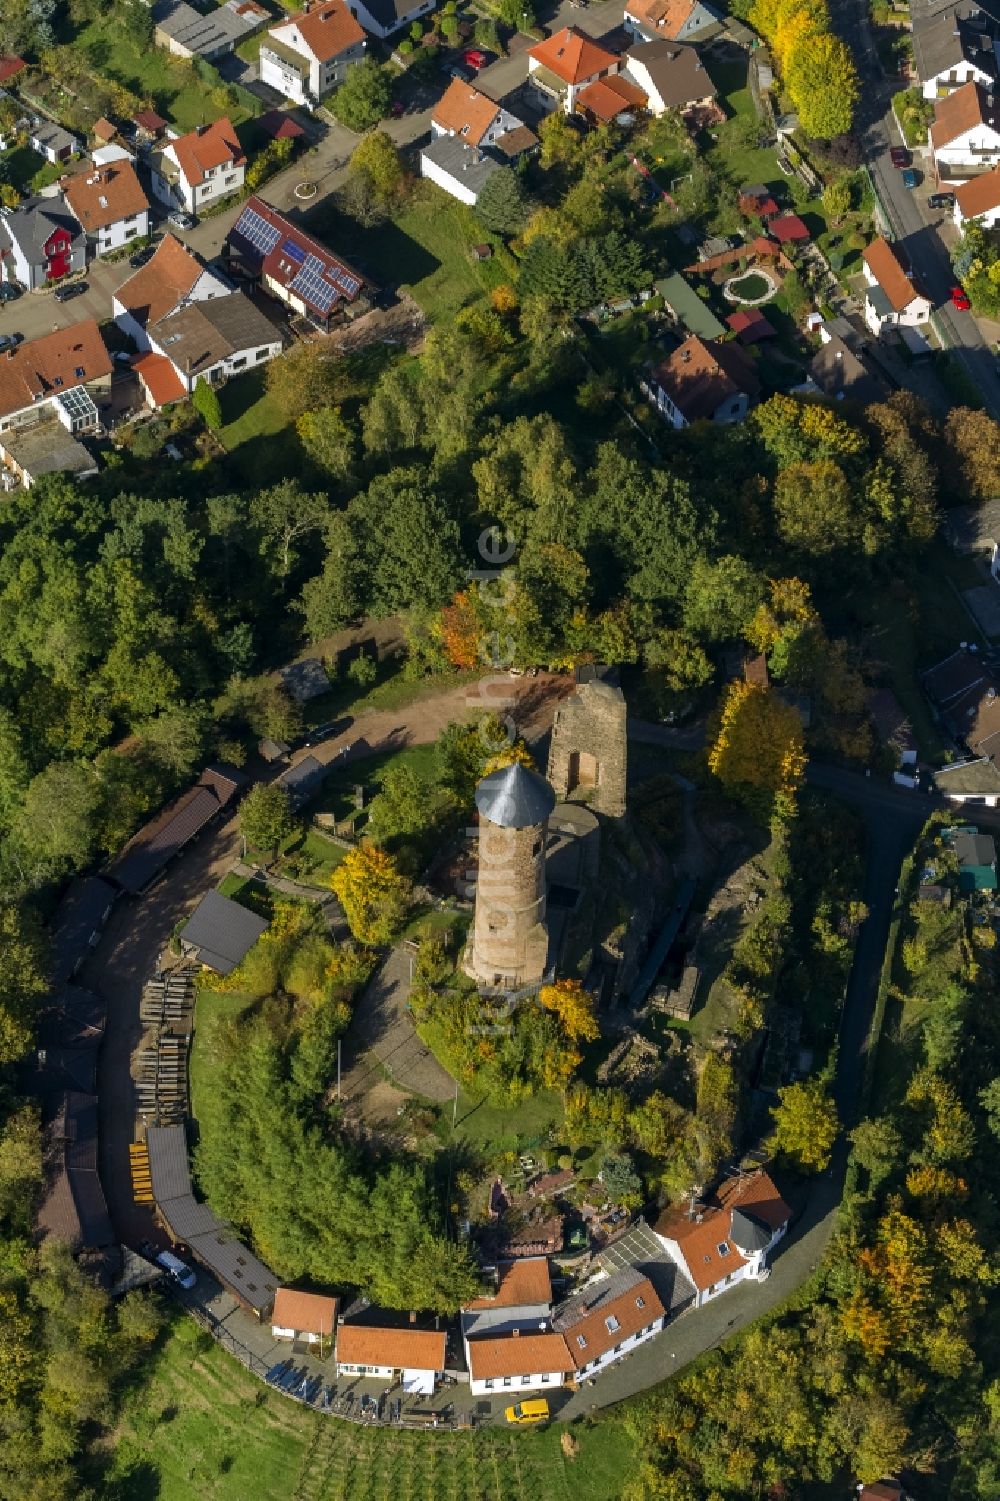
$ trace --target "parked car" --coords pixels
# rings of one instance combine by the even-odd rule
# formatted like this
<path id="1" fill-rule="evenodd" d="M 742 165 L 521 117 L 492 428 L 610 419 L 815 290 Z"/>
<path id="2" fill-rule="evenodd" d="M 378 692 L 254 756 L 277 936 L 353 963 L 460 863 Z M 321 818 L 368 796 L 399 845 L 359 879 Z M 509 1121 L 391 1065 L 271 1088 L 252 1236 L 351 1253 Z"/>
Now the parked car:
<path id="1" fill-rule="evenodd" d="M 310 729 L 299 743 L 305 748 L 310 748 L 346 731 L 353 723 L 353 716 L 347 715 L 338 720 L 326 722 Z"/>
<path id="2" fill-rule="evenodd" d="M 898 169 L 903 169 L 909 167 L 912 162 L 912 154 L 906 147 L 891 147 L 889 152 L 891 164 Z"/>
<path id="3" fill-rule="evenodd" d="M 127 366 L 131 364 L 133 356 L 127 351 L 119 350 L 113 352 L 111 356 L 112 362 L 120 365 Z"/>
<path id="4" fill-rule="evenodd" d="M 505 1418 L 508 1424 L 535 1424 L 545 1422 L 549 1419 L 549 1407 L 546 1399 L 540 1398 L 523 1401 L 505 1409 Z"/>
<path id="5" fill-rule="evenodd" d="M 474 48 L 470 48 L 463 52 L 461 56 L 463 63 L 477 72 L 481 70 L 486 64 L 487 60 L 487 54 L 480 49 Z"/>
<path id="6" fill-rule="evenodd" d="M 156 252 L 157 248 L 157 244 L 148 244 L 135 251 L 129 258 L 129 264 L 131 268 L 138 269 L 147 264 Z"/>
<path id="7" fill-rule="evenodd" d="M 934 210 L 954 207 L 955 201 L 955 193 L 948 191 L 934 192 L 928 196 L 927 203 L 928 209 Z"/>
<path id="8" fill-rule="evenodd" d="M 456 63 L 447 62 L 442 65 L 442 70 L 446 75 L 465 83 L 471 82 L 473 75 L 469 69 Z"/>
<path id="9" fill-rule="evenodd" d="M 951 302 L 956 309 L 963 311 L 968 311 L 971 307 L 971 303 L 969 297 L 961 286 L 954 286 L 950 289 L 949 296 Z"/>
<path id="10" fill-rule="evenodd" d="M 171 211 L 167 217 L 167 222 L 174 228 L 187 231 L 194 228 L 196 224 L 195 217 L 183 210 L 177 209 Z"/>
<path id="11" fill-rule="evenodd" d="M 85 282 L 77 282 L 67 285 L 58 287 L 55 291 L 54 295 L 56 300 L 62 303 L 84 294 L 88 291 L 88 284 Z"/>
<path id="12" fill-rule="evenodd" d="M 162 1268 L 184 1289 L 188 1290 L 196 1286 L 197 1278 L 195 1272 L 185 1263 L 168 1251 L 162 1251 L 155 1258 L 157 1264 Z"/>
<path id="13" fill-rule="evenodd" d="M 23 293 L 23 290 L 19 283 L 11 281 L 5 281 L 0 284 L 0 303 L 17 300 Z"/>
<path id="14" fill-rule="evenodd" d="M 920 179 L 920 174 L 915 170 L 911 168 L 904 168 L 901 174 L 903 185 L 908 189 L 913 190 L 918 186 Z"/>
<path id="15" fill-rule="evenodd" d="M 0 336 L 0 353 L 5 353 L 16 348 L 22 340 L 22 335 L 18 333 L 5 333 Z"/>

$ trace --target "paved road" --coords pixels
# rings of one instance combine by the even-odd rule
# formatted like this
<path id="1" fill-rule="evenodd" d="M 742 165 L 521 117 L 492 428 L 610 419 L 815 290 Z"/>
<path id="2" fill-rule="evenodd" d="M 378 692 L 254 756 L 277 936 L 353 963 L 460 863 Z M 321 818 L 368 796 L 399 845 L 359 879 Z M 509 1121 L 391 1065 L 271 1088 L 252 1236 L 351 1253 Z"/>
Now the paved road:
<path id="1" fill-rule="evenodd" d="M 934 226 L 934 216 L 926 209 L 927 194 L 935 189 L 933 157 L 927 152 L 922 184 L 915 192 L 904 188 L 901 173 L 891 165 L 888 154 L 890 146 L 904 144 L 889 103 L 894 86 L 884 77 L 874 46 L 867 0 L 839 0 L 833 8 L 834 20 L 857 57 L 863 88 L 855 122 L 865 158 L 892 223 L 894 236 L 904 244 L 912 265 L 931 299 L 937 304 L 937 316 L 962 367 L 980 391 L 990 414 L 1000 418 L 1000 382 L 993 358 L 971 313 L 958 312 L 949 301 L 949 292 L 956 280 L 946 245 Z"/>

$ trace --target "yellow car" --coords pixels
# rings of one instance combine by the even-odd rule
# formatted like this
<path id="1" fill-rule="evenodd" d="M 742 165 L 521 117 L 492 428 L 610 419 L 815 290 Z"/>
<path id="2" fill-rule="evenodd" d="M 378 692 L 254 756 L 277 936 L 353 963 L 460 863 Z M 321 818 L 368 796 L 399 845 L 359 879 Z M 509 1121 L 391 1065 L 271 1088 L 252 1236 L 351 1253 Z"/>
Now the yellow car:
<path id="1" fill-rule="evenodd" d="M 505 1417 L 508 1424 L 534 1424 L 547 1421 L 550 1415 L 547 1400 L 543 1399 L 535 1399 L 522 1402 L 505 1409 Z"/>

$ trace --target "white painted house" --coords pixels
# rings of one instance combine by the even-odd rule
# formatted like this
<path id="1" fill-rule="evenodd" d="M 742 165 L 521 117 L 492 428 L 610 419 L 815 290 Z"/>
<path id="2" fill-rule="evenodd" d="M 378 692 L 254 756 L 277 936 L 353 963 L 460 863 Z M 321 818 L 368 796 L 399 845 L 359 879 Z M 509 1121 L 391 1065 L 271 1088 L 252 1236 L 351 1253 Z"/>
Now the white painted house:
<path id="1" fill-rule="evenodd" d="M 995 168 L 989 172 L 981 174 L 959 185 L 955 191 L 954 220 L 960 231 L 968 220 L 977 220 L 985 229 L 994 229 L 1000 222 L 1000 168 Z"/>
<path id="2" fill-rule="evenodd" d="M 651 41 L 662 38 L 678 41 L 693 41 L 704 37 L 706 33 L 719 26 L 722 18 L 720 12 L 702 0 L 626 0 L 624 12 L 624 27 L 627 33 L 637 41 Z"/>
<path id="3" fill-rule="evenodd" d="M 477 148 L 468 145 L 458 136 L 438 135 L 420 150 L 420 175 L 434 182 L 447 193 L 469 206 L 475 205 L 487 181 L 499 168 L 501 163 Z"/>
<path id="4" fill-rule="evenodd" d="M 1000 95 L 992 89 L 971 81 L 937 102 L 934 121 L 929 134 L 939 180 L 944 183 L 962 182 L 1000 163 Z"/>
<path id="5" fill-rule="evenodd" d="M 865 322 L 873 334 L 880 335 L 885 329 L 894 327 L 917 328 L 929 321 L 932 305 L 914 278 L 906 253 L 899 244 L 891 244 L 880 236 L 863 251 L 863 272 L 866 285 Z"/>
<path id="6" fill-rule="evenodd" d="M 991 31 L 973 18 L 960 17 L 953 7 L 932 16 L 918 17 L 914 20 L 912 36 L 914 61 L 924 98 L 931 101 L 942 98 L 969 82 L 977 82 L 989 88 L 995 80 L 997 68 Z"/>
<path id="7" fill-rule="evenodd" d="M 61 197 L 61 196 L 27 199 L 15 209 L 0 215 L 0 281 L 18 283 L 29 291 L 34 291 L 84 269 L 86 262 L 86 237 L 80 225 Z"/>
<path id="8" fill-rule="evenodd" d="M 475 1396 L 522 1395 L 534 1391 L 543 1392 L 559 1388 L 574 1368 L 564 1337 L 556 1331 L 534 1333 L 515 1331 L 507 1335 L 481 1337 L 468 1340 L 467 1351 L 471 1393 Z"/>
<path id="9" fill-rule="evenodd" d="M 65 202 L 84 230 L 91 254 L 102 255 L 120 248 L 150 233 L 149 203 L 132 162 L 125 160 L 102 166 L 95 165 L 64 180 L 61 185 Z"/>
<path id="10" fill-rule="evenodd" d="M 424 1330 L 411 1326 L 393 1327 L 341 1322 L 337 1335 L 336 1354 L 338 1374 L 401 1380 L 404 1392 L 429 1395 L 433 1393 L 436 1380 L 444 1373 L 446 1356 L 446 1335 L 444 1331 Z"/>
<path id="11" fill-rule="evenodd" d="M 553 1328 L 563 1335 L 578 1380 L 591 1378 L 658 1334 L 666 1322 L 666 1310 L 650 1280 L 633 1266 L 611 1275 L 605 1273 L 592 1281 L 554 1312 Z"/>
<path id="12" fill-rule="evenodd" d="M 160 242 L 153 257 L 121 285 L 112 296 L 112 315 L 119 328 L 142 352 L 151 348 L 148 330 L 180 305 L 229 295 L 233 289 L 221 277 L 207 268 L 197 256 L 172 235 L 167 234 Z"/>
<path id="13" fill-rule="evenodd" d="M 0 359 L 0 461 L 19 483 L 28 488 L 40 474 L 67 469 L 81 477 L 97 472 L 95 463 L 77 439 L 100 428 L 99 403 L 109 395 L 112 371 L 111 360 L 95 320 L 88 319 L 35 339 L 23 342 Z"/>
<path id="14" fill-rule="evenodd" d="M 271 1316 L 272 1335 L 275 1339 L 295 1341 L 324 1348 L 332 1343 L 337 1313 L 337 1298 L 310 1293 L 283 1287 L 277 1290 Z"/>
<path id="15" fill-rule="evenodd" d="M 149 348 L 134 364 L 150 405 L 159 407 L 191 394 L 200 380 L 215 387 L 278 356 L 284 347 L 281 333 L 258 306 L 240 291 L 229 291 L 226 295 L 191 301 L 184 300 L 145 330 Z"/>
<path id="16" fill-rule="evenodd" d="M 566 27 L 530 49 L 528 53 L 528 80 L 547 100 L 554 101 L 568 114 L 574 113 L 578 97 L 586 88 L 600 80 L 615 76 L 621 69 L 622 59 L 573 26 Z"/>
<path id="17" fill-rule="evenodd" d="M 352 6 L 366 31 L 383 40 L 409 26 L 414 20 L 429 14 L 436 8 L 436 0 L 389 0 L 352 0 Z"/>
<path id="18" fill-rule="evenodd" d="M 343 82 L 350 67 L 364 60 L 367 44 L 366 36 L 354 13 L 343 0 L 327 0 L 322 4 L 310 7 L 270 28 L 260 47 L 260 80 L 286 98 L 313 108 L 330 90 Z"/>
<path id="19" fill-rule="evenodd" d="M 768 1258 L 772 1250 L 785 1234 L 792 1214 L 770 1177 L 763 1170 L 726 1179 L 709 1202 L 666 1211 L 652 1228 L 669 1256 L 687 1276 L 696 1290 L 694 1306 L 699 1307 L 743 1280 L 764 1281 L 769 1274 Z"/>
<path id="20" fill-rule="evenodd" d="M 196 213 L 207 205 L 241 190 L 245 181 L 246 160 L 231 122 L 225 117 L 166 143 L 150 157 L 150 176 L 154 195 L 170 208 L 180 207 L 190 213 Z"/>
<path id="21" fill-rule="evenodd" d="M 29 144 L 52 165 L 67 161 L 81 149 L 80 141 L 60 125 L 44 117 L 35 117 L 30 123 L 28 133 Z"/>
<path id="22" fill-rule="evenodd" d="M 454 79 L 432 110 L 431 125 L 432 137 L 445 136 L 458 137 L 464 144 L 476 148 L 493 145 L 504 135 L 524 125 L 520 119 L 481 91 L 459 79 Z"/>

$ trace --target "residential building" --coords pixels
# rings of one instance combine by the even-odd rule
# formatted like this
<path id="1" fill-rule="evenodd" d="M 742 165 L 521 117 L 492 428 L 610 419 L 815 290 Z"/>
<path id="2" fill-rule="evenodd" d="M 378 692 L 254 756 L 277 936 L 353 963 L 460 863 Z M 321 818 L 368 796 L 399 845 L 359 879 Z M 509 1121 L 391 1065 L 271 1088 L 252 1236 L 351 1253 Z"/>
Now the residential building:
<path id="1" fill-rule="evenodd" d="M 491 1271 L 493 1284 L 484 1295 L 467 1304 L 461 1311 L 461 1327 L 466 1363 L 470 1371 L 499 1358 L 492 1353 L 492 1346 L 506 1341 L 517 1348 L 508 1351 L 509 1359 L 516 1363 L 526 1358 L 523 1340 L 551 1330 L 551 1285 L 547 1257 L 535 1256 L 501 1263 Z M 483 1341 L 491 1348 L 473 1355 L 472 1347 Z M 538 1385 L 548 1385 L 551 1373 L 546 1370 Z M 485 1381 L 497 1379 L 482 1375 L 481 1380 L 486 1391 Z"/>
<path id="2" fill-rule="evenodd" d="M 446 136 L 460 138 L 464 144 L 476 148 L 493 145 L 500 137 L 524 124 L 518 118 L 479 90 L 459 79 L 454 79 L 432 110 L 431 125 L 433 137 Z"/>
<path id="3" fill-rule="evenodd" d="M 727 1178 L 705 1204 L 692 1199 L 691 1206 L 667 1209 L 653 1228 L 664 1248 L 696 1288 L 694 1306 L 698 1307 L 744 1279 L 762 1281 L 769 1275 L 768 1258 L 775 1244 L 784 1236 L 792 1213 L 767 1173 L 760 1171 Z"/>
<path id="4" fill-rule="evenodd" d="M 931 17 L 914 21 L 912 34 L 914 63 L 924 98 L 931 101 L 942 98 L 970 81 L 990 87 L 996 78 L 997 66 L 990 31 L 974 19 L 959 15 L 957 8 L 951 8 Z"/>
<path id="5" fill-rule="evenodd" d="M 760 385 L 752 359 L 736 343 L 707 340 L 693 334 L 647 377 L 642 389 L 661 416 L 676 430 L 700 420 L 729 424 L 741 422 L 759 393 Z"/>
<path id="6" fill-rule="evenodd" d="M 956 829 L 948 841 L 958 861 L 959 889 L 965 892 L 997 889 L 997 863 L 995 842 L 992 836 L 980 833 L 976 828 L 968 826 Z"/>
<path id="7" fill-rule="evenodd" d="M 35 1220 L 40 1237 L 52 1235 L 69 1244 L 74 1252 L 107 1249 L 117 1244 L 98 1172 L 98 1099 L 94 1093 L 69 1090 L 59 1097 L 54 1115 L 45 1129 L 44 1158 L 47 1167 L 46 1182 Z"/>
<path id="8" fill-rule="evenodd" d="M 556 1309 L 553 1320 L 553 1328 L 563 1335 L 578 1380 L 593 1377 L 660 1332 L 666 1320 L 666 1311 L 650 1280 L 632 1267 L 615 1274 L 602 1275 Z"/>
<path id="9" fill-rule="evenodd" d="M 963 804 L 997 807 L 1000 802 L 1000 769 L 993 760 L 987 757 L 950 763 L 932 773 L 932 780 L 936 792 L 950 801 Z"/>
<path id="10" fill-rule="evenodd" d="M 383 40 L 408 26 L 415 20 L 435 10 L 436 0 L 392 0 L 352 0 L 352 6 L 366 31 Z"/>
<path id="11" fill-rule="evenodd" d="M 502 164 L 493 156 L 465 143 L 459 136 L 437 135 L 420 151 L 420 168 L 422 176 L 434 182 L 451 196 L 470 206 L 475 206 L 486 183 Z"/>
<path id="12" fill-rule="evenodd" d="M 328 1342 L 332 1343 L 337 1314 L 337 1298 L 300 1291 L 290 1288 L 282 1287 L 277 1290 L 271 1315 L 273 1338 L 319 1346 L 321 1354 Z"/>
<path id="13" fill-rule="evenodd" d="M 92 458 L 77 440 L 80 435 L 96 432 L 100 426 L 98 402 L 109 394 L 112 370 L 111 361 L 95 320 L 91 319 L 23 343 L 0 359 L 0 458 L 26 487 L 42 473 L 68 470 L 81 476 L 97 472 Z"/>
<path id="14" fill-rule="evenodd" d="M 355 268 L 257 196 L 250 197 L 229 233 L 227 244 L 228 260 L 245 276 L 257 280 L 263 290 L 322 330 L 370 310 L 372 288 Z"/>
<path id="15" fill-rule="evenodd" d="M 866 285 L 865 322 L 872 333 L 879 335 L 887 328 L 902 326 L 914 327 L 929 322 L 932 304 L 916 281 L 905 250 L 898 244 L 892 244 L 880 237 L 863 251 L 863 272 Z"/>
<path id="16" fill-rule="evenodd" d="M 580 89 L 576 96 L 575 110 L 587 119 L 601 123 L 619 122 L 624 125 L 634 120 L 637 114 L 647 109 L 647 96 L 640 87 L 623 73 L 597 80 Z"/>
<path id="17" fill-rule="evenodd" d="M 850 400 L 866 406 L 886 399 L 888 388 L 878 373 L 867 361 L 863 352 L 854 352 L 839 334 L 827 338 L 809 365 L 809 387 L 829 399 L 837 401 Z"/>
<path id="18" fill-rule="evenodd" d="M 929 136 L 939 180 L 944 183 L 964 181 L 996 165 L 1000 160 L 1000 98 L 993 89 L 971 81 L 937 102 Z"/>
<path id="19" fill-rule="evenodd" d="M 434 1391 L 436 1379 L 444 1373 L 446 1357 L 446 1335 L 444 1331 L 421 1329 L 412 1325 L 398 1327 L 357 1322 L 341 1322 L 338 1329 L 336 1347 L 338 1375 L 352 1375 L 401 1380 L 404 1393 L 430 1394 Z"/>
<path id="20" fill-rule="evenodd" d="M 135 239 L 147 236 L 150 230 L 149 203 L 133 165 L 127 160 L 91 168 L 63 181 L 61 185 L 65 202 L 82 227 L 92 254 L 101 255 L 120 248 Z"/>
<path id="21" fill-rule="evenodd" d="M 149 329 L 182 304 L 229 296 L 233 288 L 217 274 L 206 268 L 199 258 L 172 235 L 167 234 L 161 241 L 151 259 L 120 286 L 113 295 L 112 314 L 119 328 L 144 352 L 151 348 Z"/>
<path id="22" fill-rule="evenodd" d="M 684 42 L 702 38 L 719 26 L 723 17 L 720 12 L 702 0 L 626 0 L 624 14 L 624 29 L 638 41 L 652 41 L 662 38 Z"/>
<path id="23" fill-rule="evenodd" d="M 1000 685 L 977 651 L 964 646 L 923 675 L 923 688 L 947 730 L 957 742 L 966 746 L 972 757 L 994 757 L 1000 750 Z"/>
<path id="24" fill-rule="evenodd" d="M 575 27 L 566 27 L 528 51 L 528 80 L 549 100 L 555 100 L 568 115 L 574 112 L 578 96 L 584 89 L 600 80 L 612 77 L 619 72 L 623 60 Z"/>
<path id="25" fill-rule="evenodd" d="M 559 1388 L 575 1367 L 563 1335 L 555 1331 L 532 1333 L 515 1331 L 508 1335 L 479 1337 L 468 1341 L 467 1350 L 471 1395 L 476 1396 L 503 1395 L 510 1392 L 520 1396 L 531 1391 L 542 1391 Z"/>
<path id="26" fill-rule="evenodd" d="M 1000 222 L 1000 167 L 995 167 L 990 171 L 976 176 L 957 186 L 955 191 L 954 220 L 960 231 L 968 220 L 977 220 L 985 229 L 994 229 Z"/>
<path id="27" fill-rule="evenodd" d="M 204 896 L 178 934 L 182 951 L 196 957 L 202 965 L 223 976 L 230 974 L 245 957 L 269 927 L 268 920 L 213 889 Z"/>
<path id="28" fill-rule="evenodd" d="M 198 57 L 210 62 L 233 52 L 237 45 L 265 26 L 272 14 L 255 0 L 226 0 L 206 13 L 196 9 L 185 0 L 158 0 L 152 7 L 155 43 L 174 55 L 187 59 Z"/>
<path id="29" fill-rule="evenodd" d="M 870 691 L 867 697 L 867 709 L 882 744 L 894 753 L 898 765 L 911 768 L 916 765 L 918 749 L 910 720 L 890 688 L 882 687 Z"/>
<path id="30" fill-rule="evenodd" d="M 329 772 L 329 766 L 314 756 L 307 755 L 288 768 L 278 779 L 278 784 L 286 790 L 292 810 L 297 811 L 318 794 Z"/>
<path id="31" fill-rule="evenodd" d="M 327 0 L 322 4 L 311 7 L 270 28 L 260 50 L 260 79 L 284 97 L 311 107 L 343 81 L 349 68 L 365 59 L 367 43 L 366 36 L 354 13 L 343 0 Z"/>
<path id="32" fill-rule="evenodd" d="M 668 110 L 677 110 L 683 115 L 710 113 L 714 110 L 718 91 L 698 53 L 693 47 L 682 45 L 666 37 L 658 37 L 655 41 L 638 43 L 629 48 L 625 55 L 625 73 L 645 94 L 649 111 L 657 118 Z"/>
<path id="33" fill-rule="evenodd" d="M 149 166 L 154 195 L 170 207 L 180 207 L 191 213 L 242 189 L 245 177 L 246 160 L 233 127 L 227 116 L 219 120 L 162 144 L 151 156 Z"/>
<path id="34" fill-rule="evenodd" d="M 175 373 L 175 392 L 168 399 L 177 399 L 192 392 L 198 381 L 203 380 L 214 386 L 225 383 L 230 377 L 256 367 L 280 354 L 283 346 L 282 333 L 252 300 L 239 291 L 230 291 L 226 296 L 183 302 L 146 328 L 150 353 L 168 359 Z M 142 376 L 142 364 L 151 357 L 146 354 L 136 367 Z M 144 363 L 148 373 L 152 366 Z"/>
<path id="35" fill-rule="evenodd" d="M 82 148 L 80 143 L 72 134 L 56 123 L 44 117 L 36 117 L 30 123 L 28 133 L 29 145 L 53 165 L 67 161 Z"/>
<path id="36" fill-rule="evenodd" d="M 0 280 L 17 282 L 30 292 L 84 269 L 86 262 L 86 237 L 78 222 L 60 197 L 27 199 L 16 209 L 0 217 Z"/>

